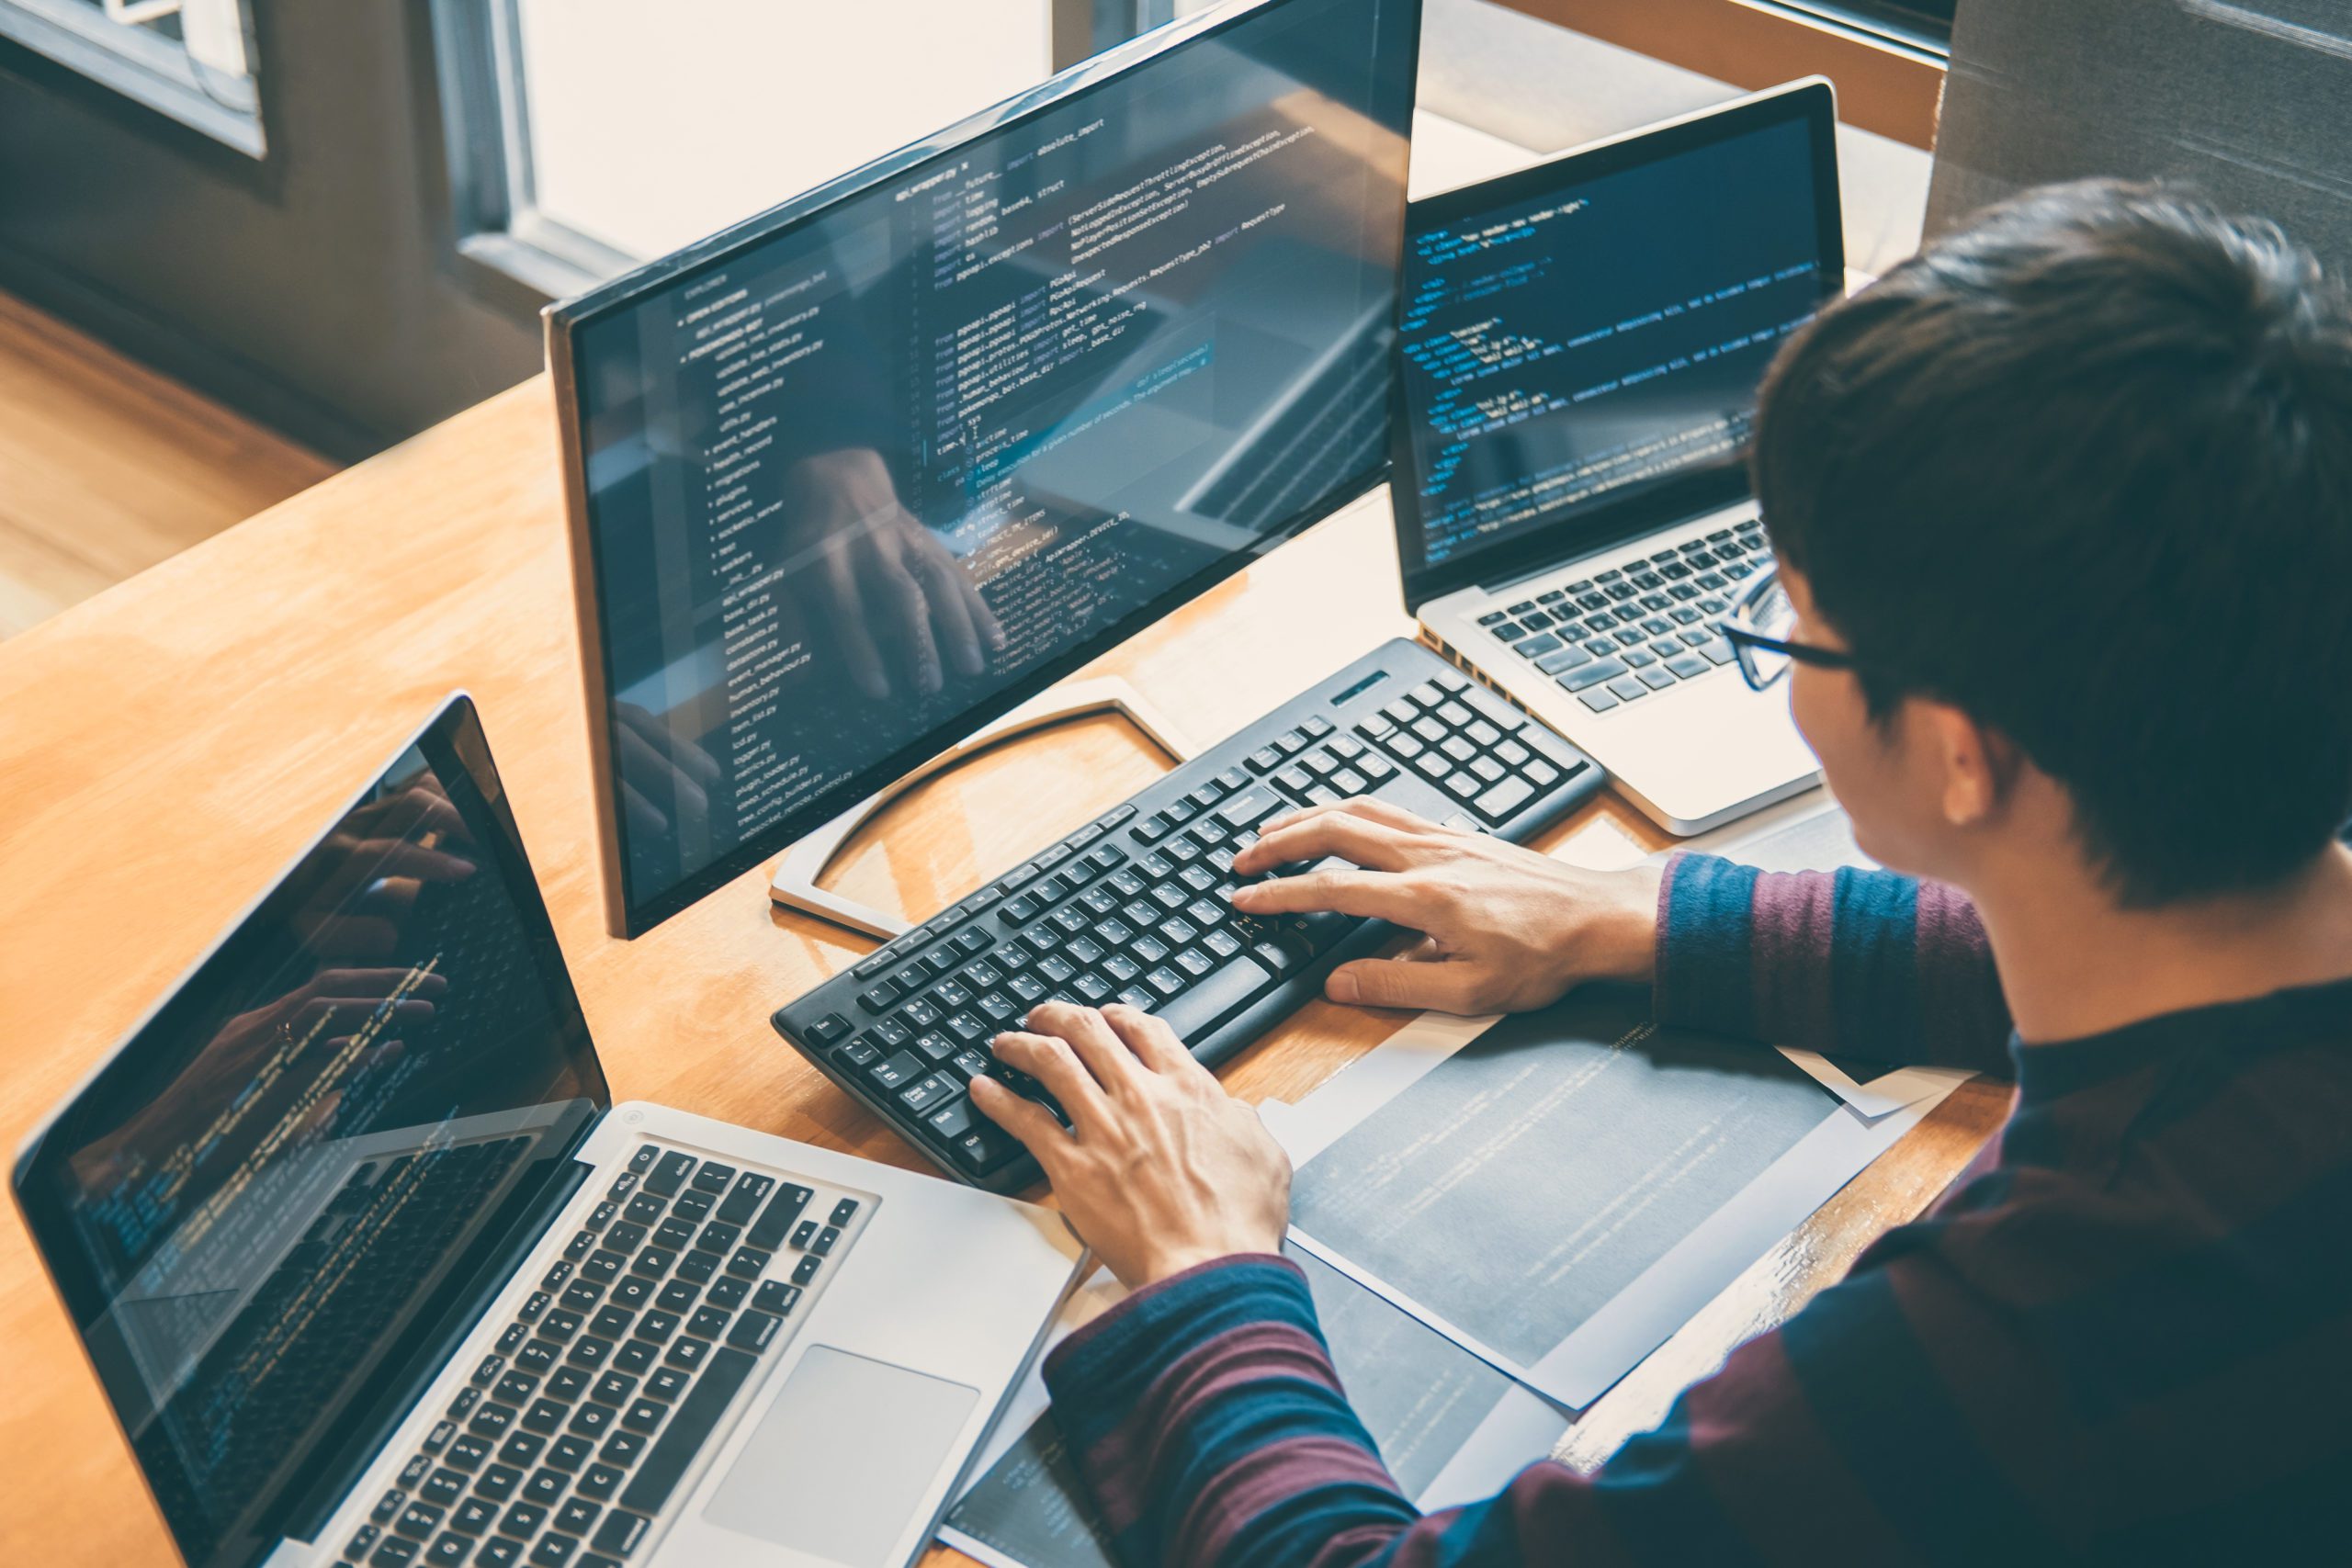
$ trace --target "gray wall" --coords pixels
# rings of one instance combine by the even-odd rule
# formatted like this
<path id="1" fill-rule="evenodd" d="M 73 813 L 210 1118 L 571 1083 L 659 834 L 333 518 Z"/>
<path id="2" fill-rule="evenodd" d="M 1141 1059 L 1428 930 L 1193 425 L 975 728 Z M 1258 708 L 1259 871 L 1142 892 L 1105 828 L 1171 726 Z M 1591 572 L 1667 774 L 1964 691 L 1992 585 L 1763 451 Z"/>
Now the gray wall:
<path id="1" fill-rule="evenodd" d="M 541 364 L 539 335 L 527 310 L 477 295 L 454 266 L 424 5 L 397 0 L 267 0 L 254 7 L 268 161 L 259 165 L 14 46 L 0 53 L 0 284 L 331 457 L 351 461 L 532 375 Z"/>
<path id="2" fill-rule="evenodd" d="M 2030 184 L 2096 175 L 2191 181 L 2231 209 L 2273 218 L 2341 269 L 2352 270 L 2352 4 L 2331 0 L 1968 0 L 1959 8 L 1930 193 L 1928 232 L 1941 232 L 1975 208 Z"/>

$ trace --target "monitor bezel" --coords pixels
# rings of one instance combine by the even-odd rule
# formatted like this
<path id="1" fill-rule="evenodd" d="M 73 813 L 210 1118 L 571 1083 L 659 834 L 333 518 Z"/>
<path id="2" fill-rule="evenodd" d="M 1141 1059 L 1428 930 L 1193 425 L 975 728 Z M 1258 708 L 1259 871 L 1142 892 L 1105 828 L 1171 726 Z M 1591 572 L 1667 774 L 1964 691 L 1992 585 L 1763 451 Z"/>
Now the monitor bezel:
<path id="1" fill-rule="evenodd" d="M 290 886 L 293 875 L 412 750 L 422 750 L 437 764 L 446 756 L 466 771 L 485 802 L 496 844 L 484 847 L 511 884 L 526 883 L 528 895 L 514 900 L 536 947 L 553 963 L 541 965 L 558 1012 L 563 1052 L 594 1108 L 560 1157 L 548 1160 L 550 1171 L 561 1171 L 612 1104 L 610 1089 L 470 694 L 453 692 L 424 725 L 398 746 L 293 854 L 255 897 L 40 1122 L 19 1145 L 11 1171 L 11 1194 L 42 1265 L 69 1315 L 75 1339 L 158 1518 L 171 1533 L 170 1521 L 87 1345 L 87 1327 L 101 1318 L 110 1300 L 57 1197 L 56 1167 L 69 1153 L 60 1139 L 74 1127 L 76 1110 L 119 1076 L 144 1066 L 143 1043 L 161 1039 L 182 1011 L 199 1005 L 201 986 L 216 965 L 235 965 L 299 890 Z M 234 1541 L 192 1567 L 259 1561 L 269 1546 L 264 1538 L 242 1537 L 256 1546 L 250 1557 L 232 1556 Z M 356 1416 L 347 1426 L 355 1443 L 380 1429 L 381 1422 Z M 308 1494 L 299 1479 L 280 1495 L 283 1507 L 295 1509 Z M 406 1388 L 387 1403 L 404 1404 L 414 1393 Z"/>
<path id="2" fill-rule="evenodd" d="M 1528 167 L 1408 203 L 1405 257 L 1400 271 L 1398 332 L 1416 237 L 1486 212 L 1564 192 L 1571 187 L 1789 121 L 1805 121 L 1811 128 L 1816 231 L 1825 305 L 1844 290 L 1845 256 L 1841 195 L 1838 182 L 1835 88 L 1826 77 L 1812 76 L 1558 154 Z M 1404 375 L 1391 378 L 1390 457 L 1391 502 L 1405 604 L 1408 613 L 1466 587 L 1504 585 L 1556 565 L 1564 557 L 1557 518 L 1532 524 L 1520 538 L 1432 566 L 1427 559 Z M 1574 523 L 1574 547 L 1577 554 L 1624 541 L 1681 520 L 1737 503 L 1750 492 L 1744 464 L 1694 472 L 1585 512 Z"/>
<path id="3" fill-rule="evenodd" d="M 673 288 L 729 260 L 746 245 L 768 243 L 827 214 L 833 207 L 958 151 L 976 140 L 1068 106 L 1173 52 L 1304 0 L 1238 0 L 1161 27 L 1064 71 L 1031 89 L 695 243 L 542 311 L 556 398 L 576 618 L 580 633 L 606 927 L 615 937 L 634 939 L 776 855 L 796 840 L 956 743 L 1385 481 L 1386 453 L 1253 541 L 1034 670 L 958 716 L 884 757 L 655 897 L 632 905 L 627 888 L 619 782 L 610 733 L 612 677 L 597 590 L 601 562 L 588 504 L 574 333 L 654 290 Z M 1424 0 L 1373 0 L 1401 11 L 1417 62 Z M 1418 86 L 1416 71 L 1408 73 L 1402 104 L 1409 162 L 1409 129 Z M 1405 193 L 1401 176 L 1396 193 L 1398 232 L 1404 234 Z"/>

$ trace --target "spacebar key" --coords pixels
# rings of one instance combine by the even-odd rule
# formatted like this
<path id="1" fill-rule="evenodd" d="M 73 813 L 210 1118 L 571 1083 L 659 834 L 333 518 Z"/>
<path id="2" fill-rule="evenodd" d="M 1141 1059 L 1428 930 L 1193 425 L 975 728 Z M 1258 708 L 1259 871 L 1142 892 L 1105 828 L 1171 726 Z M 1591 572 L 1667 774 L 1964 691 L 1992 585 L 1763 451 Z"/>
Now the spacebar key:
<path id="1" fill-rule="evenodd" d="M 619 1499 L 621 1506 L 649 1515 L 659 1511 L 725 1413 L 729 1403 L 757 1364 L 756 1357 L 739 1349 L 721 1348 L 712 1353 L 696 1381 Z"/>
<path id="2" fill-rule="evenodd" d="M 1250 1001 L 1273 983 L 1274 976 L 1250 957 L 1236 956 L 1159 1009 L 1156 1014 L 1168 1023 L 1180 1040 L 1191 1045 L 1223 1020 Z"/>

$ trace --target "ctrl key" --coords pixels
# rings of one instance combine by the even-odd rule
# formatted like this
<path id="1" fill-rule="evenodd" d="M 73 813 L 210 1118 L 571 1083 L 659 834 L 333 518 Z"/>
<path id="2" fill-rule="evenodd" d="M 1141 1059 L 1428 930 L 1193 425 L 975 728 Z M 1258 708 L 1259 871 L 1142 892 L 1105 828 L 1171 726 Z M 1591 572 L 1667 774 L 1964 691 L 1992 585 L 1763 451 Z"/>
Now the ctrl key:
<path id="1" fill-rule="evenodd" d="M 1004 1165 L 1019 1152 L 1018 1145 L 1005 1134 L 992 1125 L 977 1125 L 955 1140 L 953 1146 L 956 1158 L 962 1167 L 975 1174 L 984 1174 Z"/>

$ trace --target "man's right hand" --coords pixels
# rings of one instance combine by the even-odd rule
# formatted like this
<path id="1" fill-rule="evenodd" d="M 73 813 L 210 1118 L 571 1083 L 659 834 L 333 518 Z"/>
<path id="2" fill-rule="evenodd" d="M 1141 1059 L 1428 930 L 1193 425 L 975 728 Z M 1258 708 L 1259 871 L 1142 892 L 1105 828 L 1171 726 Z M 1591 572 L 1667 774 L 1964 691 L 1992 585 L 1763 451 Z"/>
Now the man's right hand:
<path id="1" fill-rule="evenodd" d="M 1612 872 L 1584 870 L 1488 836 L 1445 828 L 1378 800 L 1359 798 L 1275 818 L 1233 863 L 1236 873 L 1252 876 L 1286 864 L 1338 858 L 1359 869 L 1323 869 L 1241 886 L 1233 894 L 1234 908 L 1250 916 L 1329 910 L 1384 920 L 1425 934 L 1422 942 L 1397 958 L 1358 960 L 1335 968 L 1325 986 L 1333 1001 L 1475 1015 L 1540 1009 L 1587 980 L 1652 980 L 1661 869 L 1647 865 Z"/>

